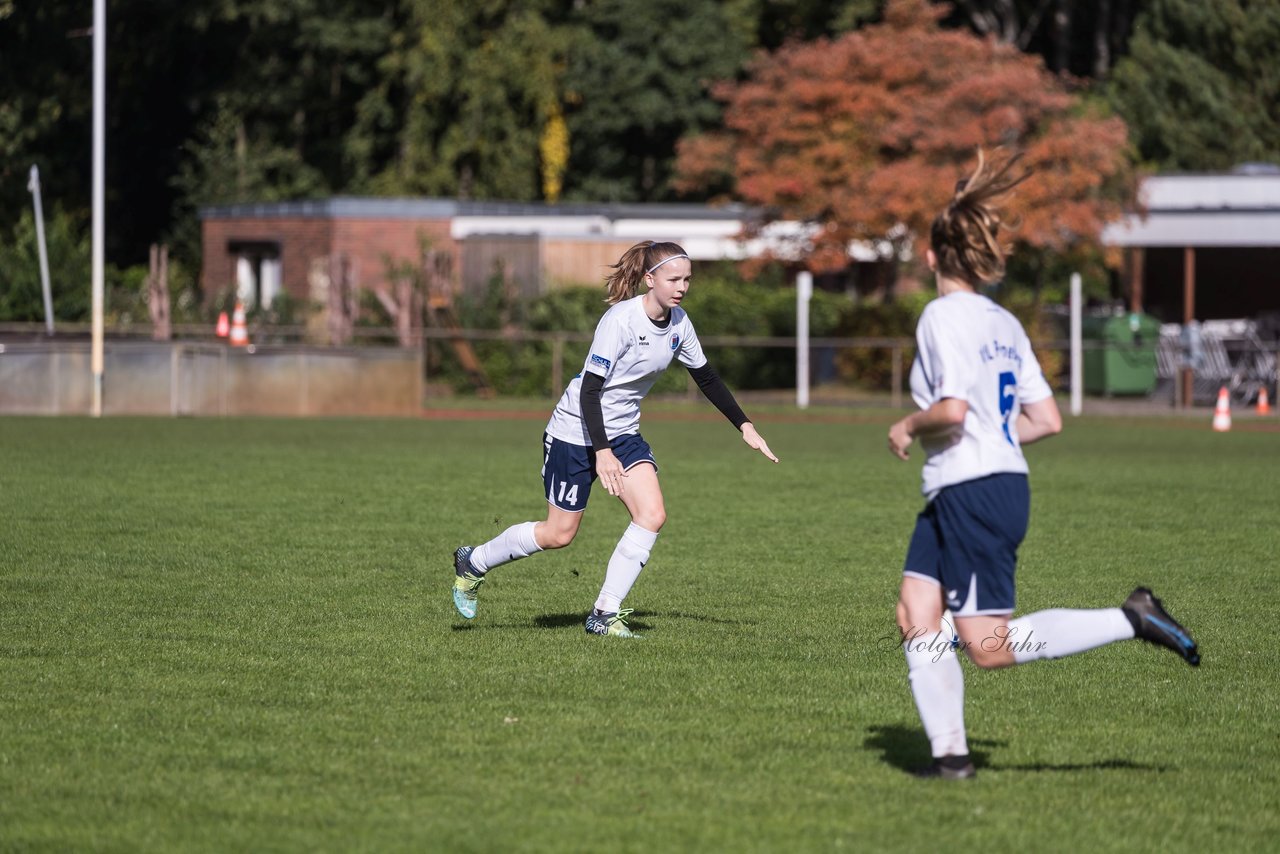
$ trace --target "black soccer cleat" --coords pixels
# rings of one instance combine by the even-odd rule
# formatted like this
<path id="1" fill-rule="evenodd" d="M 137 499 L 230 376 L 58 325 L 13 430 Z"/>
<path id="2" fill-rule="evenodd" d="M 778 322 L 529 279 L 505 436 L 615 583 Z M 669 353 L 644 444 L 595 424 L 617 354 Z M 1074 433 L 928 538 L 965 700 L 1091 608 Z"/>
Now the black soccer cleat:
<path id="1" fill-rule="evenodd" d="M 969 754 L 963 755 L 949 755 L 936 758 L 932 764 L 913 772 L 913 776 L 923 779 L 943 779 L 952 780 L 971 779 L 976 776 L 976 770 L 970 759 Z"/>
<path id="2" fill-rule="evenodd" d="M 1192 666 L 1198 666 L 1200 659 L 1197 644 L 1186 629 L 1167 613 L 1161 602 L 1148 588 L 1140 587 L 1132 592 L 1121 608 L 1135 630 L 1135 636 L 1148 642 L 1169 648 L 1178 654 Z"/>

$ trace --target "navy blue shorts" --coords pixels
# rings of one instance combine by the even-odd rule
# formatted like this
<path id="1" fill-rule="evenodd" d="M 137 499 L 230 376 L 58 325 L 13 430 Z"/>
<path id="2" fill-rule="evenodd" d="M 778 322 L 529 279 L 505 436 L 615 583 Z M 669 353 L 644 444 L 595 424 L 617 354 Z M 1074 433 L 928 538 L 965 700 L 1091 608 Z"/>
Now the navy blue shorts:
<path id="1" fill-rule="evenodd" d="M 904 575 L 922 578 L 941 585 L 946 605 L 955 616 L 1010 615 L 1015 609 L 1015 571 L 1018 548 L 1027 531 L 1030 500 L 1028 480 L 1024 474 L 1002 473 L 944 487 L 918 516 L 904 566 Z"/>
<path id="2" fill-rule="evenodd" d="M 591 487 L 597 476 L 595 469 L 596 455 L 593 448 L 561 441 L 544 433 L 544 461 L 542 469 L 544 488 L 548 502 L 557 508 L 571 512 L 580 512 L 585 510 Z M 629 434 L 610 440 L 611 449 L 626 471 L 639 463 L 649 463 L 657 470 L 657 464 L 650 447 L 640 434 Z"/>

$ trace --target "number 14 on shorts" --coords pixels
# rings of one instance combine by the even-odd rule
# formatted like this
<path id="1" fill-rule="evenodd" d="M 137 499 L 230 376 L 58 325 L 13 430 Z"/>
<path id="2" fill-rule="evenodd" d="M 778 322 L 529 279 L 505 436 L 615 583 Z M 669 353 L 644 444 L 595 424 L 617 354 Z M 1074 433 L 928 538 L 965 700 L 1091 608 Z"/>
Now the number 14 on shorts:
<path id="1" fill-rule="evenodd" d="M 558 493 L 556 493 L 557 486 L 553 481 L 552 486 L 553 496 L 556 504 L 561 505 L 576 506 L 578 501 L 578 485 L 562 481 L 558 485 Z"/>

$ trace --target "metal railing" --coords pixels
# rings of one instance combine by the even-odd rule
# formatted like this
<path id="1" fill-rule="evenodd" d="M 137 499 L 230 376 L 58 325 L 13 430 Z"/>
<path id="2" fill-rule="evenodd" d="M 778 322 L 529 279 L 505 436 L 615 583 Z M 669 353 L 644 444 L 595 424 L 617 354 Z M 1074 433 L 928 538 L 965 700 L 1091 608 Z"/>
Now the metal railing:
<path id="1" fill-rule="evenodd" d="M 593 337 L 591 332 L 542 331 L 513 328 L 500 330 L 423 328 L 414 330 L 412 348 L 420 348 L 431 342 L 505 342 L 513 344 L 542 343 L 550 346 L 548 396 L 557 397 L 565 385 L 567 348 L 572 344 L 588 344 Z M 909 337 L 827 337 L 809 339 L 810 351 L 887 353 L 888 378 L 868 384 L 866 378 L 853 377 L 845 383 L 889 395 L 889 404 L 897 409 L 904 406 L 910 362 L 915 353 L 915 340 Z M 87 336 L 91 327 L 87 324 L 60 323 L 55 339 L 46 338 L 43 323 L 9 323 L 0 325 L 0 348 Z M 303 325 L 250 324 L 250 339 L 258 346 L 286 347 L 302 345 L 313 339 L 316 330 Z M 704 348 L 713 352 L 720 348 L 795 350 L 798 339 L 788 336 L 730 336 L 708 335 L 699 337 Z M 1043 363 L 1047 353 L 1060 354 L 1057 373 L 1049 378 L 1054 387 L 1066 390 L 1069 384 L 1070 341 L 1063 338 L 1039 342 L 1035 345 Z M 352 346 L 400 346 L 396 328 L 381 326 L 358 326 L 354 328 Z M 174 324 L 174 340 L 225 347 L 206 324 Z M 118 339 L 150 339 L 150 323 L 138 323 L 107 328 L 107 336 Z M 1082 345 L 1085 352 L 1118 348 L 1113 342 L 1086 340 Z M 1264 345 L 1276 355 L 1276 363 L 1280 365 L 1280 342 L 1268 342 Z M 699 392 L 690 378 L 684 391 L 692 399 Z"/>

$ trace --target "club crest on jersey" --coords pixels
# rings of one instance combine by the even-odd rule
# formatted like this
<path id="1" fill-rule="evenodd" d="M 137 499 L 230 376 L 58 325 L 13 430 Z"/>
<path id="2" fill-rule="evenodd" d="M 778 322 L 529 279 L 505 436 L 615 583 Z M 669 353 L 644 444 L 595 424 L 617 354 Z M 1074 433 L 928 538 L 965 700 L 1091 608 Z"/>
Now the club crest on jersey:
<path id="1" fill-rule="evenodd" d="M 672 351 L 676 351 L 678 349 L 680 342 L 680 337 L 676 334 L 672 334 L 671 340 L 670 347 Z"/>
<path id="2" fill-rule="evenodd" d="M 590 360 L 592 364 L 602 366 L 607 372 L 611 367 L 611 361 L 601 356 L 592 353 Z"/>

